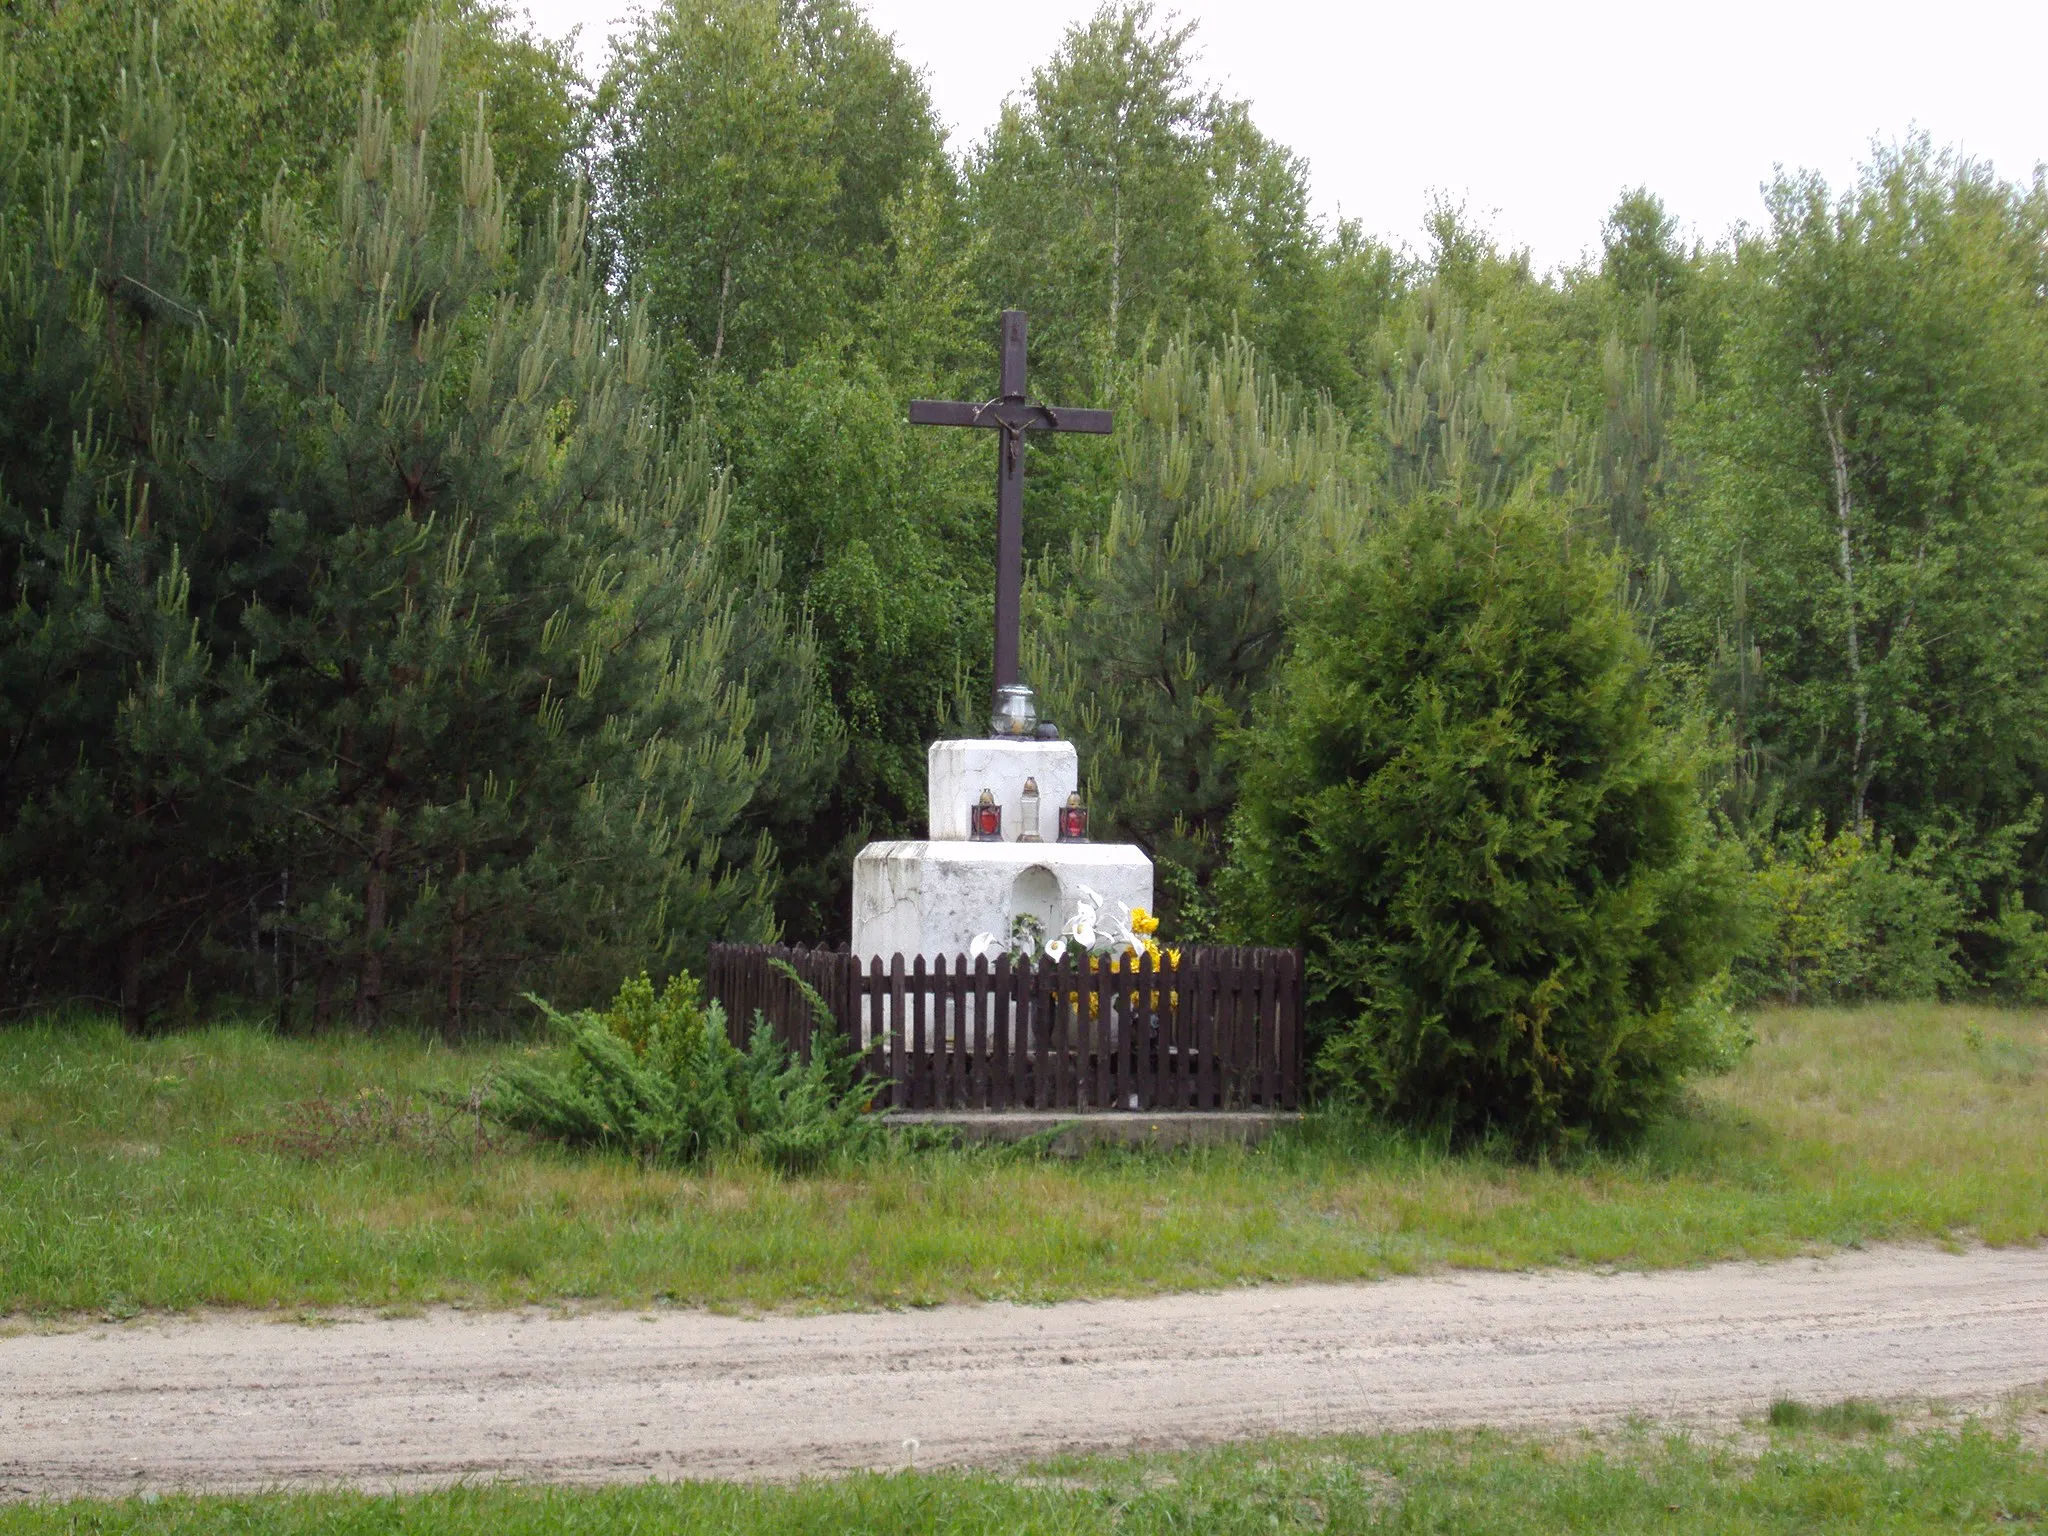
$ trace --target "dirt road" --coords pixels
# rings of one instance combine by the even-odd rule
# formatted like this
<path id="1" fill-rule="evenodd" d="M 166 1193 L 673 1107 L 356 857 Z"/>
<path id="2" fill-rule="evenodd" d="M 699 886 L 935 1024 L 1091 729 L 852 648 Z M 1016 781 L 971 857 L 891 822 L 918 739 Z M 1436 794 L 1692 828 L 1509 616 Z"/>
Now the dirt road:
<path id="1" fill-rule="evenodd" d="M 313 1327 L 240 1315 L 0 1337 L 0 1495 L 347 1483 L 384 1489 L 492 1477 L 585 1481 L 665 1477 L 772 1477 L 870 1467 L 918 1466 L 1013 1460 L 1061 1449 L 1174 1444 L 1269 1433 L 1446 1424 L 1602 1423 L 1631 1413 L 1712 1424 L 1759 1412 L 1777 1394 L 1824 1402 L 1852 1395 L 1978 1400 L 2048 1382 L 2048 1249 L 1940 1253 L 1897 1248 L 1796 1262 L 1638 1275 L 1464 1273 L 1356 1286 L 1292 1287 L 1043 1307 L 959 1306 L 918 1312 L 740 1320 L 689 1312 L 638 1314 L 454 1313 Z"/>

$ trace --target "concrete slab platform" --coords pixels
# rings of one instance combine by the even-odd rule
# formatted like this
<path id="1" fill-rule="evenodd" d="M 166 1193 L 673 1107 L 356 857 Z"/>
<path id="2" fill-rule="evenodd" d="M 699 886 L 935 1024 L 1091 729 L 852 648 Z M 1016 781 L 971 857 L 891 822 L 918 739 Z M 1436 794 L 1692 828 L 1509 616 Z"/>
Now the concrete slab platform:
<path id="1" fill-rule="evenodd" d="M 1026 1111 L 889 1111 L 889 1124 L 938 1126 L 956 1130 L 962 1143 L 1013 1143 L 1054 1131 L 1048 1149 L 1055 1156 L 1076 1156 L 1095 1146 L 1127 1146 L 1165 1148 L 1192 1146 L 1251 1146 L 1262 1142 L 1279 1127 L 1300 1121 L 1299 1112 L 1222 1111 L 1112 1111 L 1077 1113 Z"/>

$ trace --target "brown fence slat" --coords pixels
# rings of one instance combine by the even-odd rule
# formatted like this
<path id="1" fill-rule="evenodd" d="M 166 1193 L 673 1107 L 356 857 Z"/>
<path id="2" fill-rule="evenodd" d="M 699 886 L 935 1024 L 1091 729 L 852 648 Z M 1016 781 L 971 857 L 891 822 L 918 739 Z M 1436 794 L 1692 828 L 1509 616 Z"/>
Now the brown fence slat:
<path id="1" fill-rule="evenodd" d="M 1120 1109 L 1127 1108 L 1122 1086 L 1131 1033 L 1128 1010 L 1120 1017 L 1117 1007 L 1118 989 L 1131 965 L 1126 958 L 1123 969 L 1113 971 L 1107 958 L 1092 975 L 1094 985 L 1089 991 L 1089 1012 L 1091 1016 L 1091 1043 L 1094 1053 L 1094 1106 L 1099 1109 Z"/>
<path id="2" fill-rule="evenodd" d="M 991 1108 L 990 1036 L 989 1023 L 990 1015 L 988 961 L 985 955 L 975 957 L 969 984 L 971 1012 L 971 1027 L 968 1086 L 965 1108 Z"/>
<path id="3" fill-rule="evenodd" d="M 1002 980 L 997 993 L 998 1034 L 1006 1078 L 1007 1107 L 1019 1109 L 1026 1107 L 1028 1032 L 1028 981 L 1026 967 L 1006 958 L 1000 965 L 999 974 Z"/>
<path id="4" fill-rule="evenodd" d="M 1264 1019 L 1265 1001 L 1263 991 L 1262 950 L 1246 949 L 1242 966 L 1244 992 L 1241 1008 L 1244 1017 L 1243 1080 L 1241 1105 L 1263 1104 L 1264 1082 L 1263 1064 L 1267 1049 Z"/>
<path id="5" fill-rule="evenodd" d="M 1065 992 L 1070 1033 L 1072 1095 L 1068 1103 L 1074 1108 L 1096 1109 L 1102 1106 L 1097 1090 L 1094 1028 L 1096 1010 L 1092 1003 L 1096 987 L 1096 973 L 1087 954 L 1070 952 L 1067 958 L 1073 982 Z"/>
<path id="6" fill-rule="evenodd" d="M 1039 1035 L 1035 1013 L 1037 963 L 1026 959 L 1013 966 L 1013 982 L 1016 993 L 1015 1007 L 1011 1023 L 1015 1103 L 1019 1109 L 1045 1107 L 1040 1096 L 1036 1073 Z"/>
<path id="7" fill-rule="evenodd" d="M 1140 1095 L 1144 1108 L 1171 1106 L 1169 1049 L 1171 1024 L 1170 990 L 1165 980 L 1165 959 L 1163 955 L 1156 962 L 1149 957 L 1140 970 L 1140 979 L 1149 1012 L 1149 1029 L 1143 1041 L 1144 1053 L 1140 1060 Z"/>
<path id="8" fill-rule="evenodd" d="M 1251 978 L 1253 993 L 1255 1045 L 1253 1069 L 1257 1103 L 1261 1109 L 1271 1110 L 1276 1092 L 1274 1066 L 1276 1010 L 1275 974 L 1272 950 L 1262 948 L 1251 951 Z"/>
<path id="9" fill-rule="evenodd" d="M 1263 1081 L 1262 1062 L 1265 1050 L 1262 1027 L 1263 1007 L 1261 992 L 1260 952 L 1255 949 L 1246 949 L 1242 969 L 1244 991 L 1241 1006 L 1244 1019 L 1245 1035 L 1242 1058 L 1244 1079 L 1241 1104 L 1248 1107 L 1256 1102 L 1262 1103 Z"/>
<path id="10" fill-rule="evenodd" d="M 1126 1009 L 1132 1031 L 1131 1049 L 1127 1055 L 1128 1073 L 1125 1088 L 1125 1102 L 1143 1110 L 1151 1110 L 1159 1104 L 1159 1048 L 1160 1022 L 1158 1005 L 1165 1000 L 1159 994 L 1159 965 L 1148 952 L 1140 956 L 1133 967 Z"/>
<path id="11" fill-rule="evenodd" d="M 1236 1077 L 1232 1108 L 1246 1108 L 1251 1105 L 1257 1088 L 1257 1036 L 1258 1010 L 1256 965 L 1253 951 L 1244 948 L 1238 952 L 1237 967 L 1238 989 L 1236 1008 L 1237 1026 L 1234 1059 Z"/>
<path id="12" fill-rule="evenodd" d="M 1095 973 L 1086 954 L 1070 952 L 1066 958 L 1072 977 L 1071 986 L 1065 990 L 1066 1012 L 1069 1032 L 1071 1096 L 1068 1101 L 1071 1108 L 1099 1108 L 1095 1087 L 1091 997 L 1093 993 Z"/>
<path id="13" fill-rule="evenodd" d="M 1231 1022 L 1230 1006 L 1231 1002 L 1229 952 L 1225 947 L 1214 952 L 1209 969 L 1210 986 L 1206 990 L 1205 1095 L 1202 1107 L 1221 1109 L 1227 1104 L 1228 1072 L 1225 1057 L 1229 1049 Z"/>
<path id="14" fill-rule="evenodd" d="M 1173 970 L 1172 990 L 1168 998 L 1169 1028 L 1173 1049 L 1171 1096 L 1167 1102 L 1173 1107 L 1192 1108 L 1195 1101 L 1191 1078 L 1192 1050 L 1192 1004 L 1195 961 L 1192 951 L 1185 951 Z"/>
<path id="15" fill-rule="evenodd" d="M 1067 1084 L 1064 1059 L 1066 1039 L 1065 999 L 1063 981 L 1066 968 L 1061 961 L 1047 961 L 1042 956 L 1039 965 L 1043 1051 L 1041 1057 L 1043 1063 L 1045 1087 L 1042 1102 L 1055 1109 L 1067 1107 L 1065 1091 Z"/>
<path id="16" fill-rule="evenodd" d="M 1221 958 L 1219 954 L 1204 955 L 1197 991 L 1196 1020 L 1197 1029 L 1196 1050 L 1197 1093 L 1196 1108 L 1206 1110 L 1218 1107 L 1218 1075 L 1216 1059 L 1219 1029 L 1219 1013 L 1223 1000 L 1220 976 Z"/>
<path id="17" fill-rule="evenodd" d="M 1161 1010 L 1156 1038 L 1156 1063 L 1153 1104 L 1174 1109 L 1186 1104 L 1184 1078 L 1177 1054 L 1181 1035 L 1181 1010 L 1180 997 L 1184 989 L 1183 976 L 1186 966 L 1170 967 L 1162 965 L 1161 971 L 1170 971 L 1172 981 L 1159 986 Z"/>
<path id="18" fill-rule="evenodd" d="M 1003 1110 L 1015 1107 L 1016 1101 L 1011 1055 L 1011 1002 L 1014 992 L 1010 958 L 1006 955 L 998 955 L 992 967 L 985 1020 L 990 1028 L 991 1109 Z"/>
<path id="19" fill-rule="evenodd" d="M 1140 1109 L 1149 1110 L 1159 1106 L 1163 1047 L 1163 1010 L 1166 999 L 1160 983 L 1160 964 L 1147 952 L 1134 970 L 1131 1013 L 1135 1022 L 1131 1087 Z"/>
<path id="20" fill-rule="evenodd" d="M 973 1107 L 971 1037 L 969 1014 L 970 988 L 969 963 L 965 955 L 957 955 L 949 961 L 951 1035 L 948 1072 L 948 1108 L 965 1109 Z"/>
<path id="21" fill-rule="evenodd" d="M 1100 1068 L 1105 1065 L 1106 1036 L 1098 1042 L 1099 1008 L 1096 1001 L 1099 971 L 1090 963 L 1091 956 L 1072 957 L 1074 984 L 1068 998 L 1072 1033 L 1073 1107 L 1094 1110 L 1103 1108 L 1106 1095 L 1100 1086 Z"/>
<path id="22" fill-rule="evenodd" d="M 960 1028 L 953 1011 L 955 978 L 947 956 L 942 953 L 935 957 L 933 964 L 933 1032 L 935 1051 L 933 1086 L 933 1107 L 950 1110 L 957 1107 L 957 1082 L 955 1068 L 955 1045 Z"/>
<path id="23" fill-rule="evenodd" d="M 1180 1002 L 1176 1010 L 1176 1068 L 1179 1078 L 1178 1107 L 1192 1109 L 1199 1106 L 1198 998 L 1202 966 L 1199 951 L 1185 951 L 1178 977 Z"/>
<path id="24" fill-rule="evenodd" d="M 1299 1057 L 1297 1036 L 1298 1000 L 1293 952 L 1284 950 L 1277 952 L 1275 970 L 1277 1107 L 1292 1110 L 1298 1101 L 1294 1080 Z"/>
<path id="25" fill-rule="evenodd" d="M 1288 998 L 1286 984 L 1288 973 L 1288 950 L 1268 950 L 1269 961 L 1266 970 L 1272 979 L 1274 994 L 1272 1017 L 1274 1021 L 1274 1048 L 1272 1052 L 1272 1098 L 1265 1103 L 1268 1110 L 1277 1110 L 1286 1096 L 1286 1076 L 1290 1070 L 1288 1055 Z"/>
<path id="26" fill-rule="evenodd" d="M 1237 948 L 1231 954 L 1231 1029 L 1230 1042 L 1225 1054 L 1228 1070 L 1227 1087 L 1223 1108 L 1240 1109 L 1248 1106 L 1251 1087 L 1252 1036 L 1255 1025 L 1255 1001 L 1252 995 L 1252 982 L 1246 949 Z"/>
<path id="27" fill-rule="evenodd" d="M 1029 1024 L 1020 1021 L 1020 1027 L 1026 1028 L 1029 1042 L 1030 1082 L 1028 1106 L 1047 1110 L 1056 1107 L 1056 1100 L 1051 1090 L 1051 1038 L 1048 1001 L 1052 989 L 1043 957 L 1025 966 L 1028 1003 L 1024 1011 Z"/>
<path id="28" fill-rule="evenodd" d="M 1087 1041 L 1079 996 L 1088 975 L 1084 955 L 1071 949 L 1061 957 L 1059 992 L 1055 1012 L 1060 1028 L 1057 1068 L 1059 1072 L 1062 1108 L 1081 1108 L 1086 1104 L 1087 1086 L 1084 1064 Z"/>
<path id="29" fill-rule="evenodd" d="M 982 1103 L 977 1074 L 981 1066 L 978 1024 L 979 981 L 966 955 L 960 955 L 956 964 L 956 986 L 960 1080 L 959 1107 L 964 1109 L 980 1107 Z"/>
<path id="30" fill-rule="evenodd" d="M 1216 971 L 1217 978 L 1214 1032 L 1215 1109 L 1228 1109 L 1231 1105 L 1232 1081 L 1232 1057 L 1235 1048 L 1236 1018 L 1236 987 L 1237 975 L 1233 950 L 1226 948 L 1218 952 Z"/>
<path id="31" fill-rule="evenodd" d="M 890 1063 L 889 1075 L 892 1086 L 892 1105 L 899 1108 L 907 1107 L 908 1095 L 907 1065 L 908 1057 L 905 1024 L 905 962 L 901 952 L 892 955 L 889 965 L 887 1003 L 887 1028 L 889 1037 Z"/>
<path id="32" fill-rule="evenodd" d="M 966 1029 L 965 994 L 965 956 L 946 957 L 946 988 L 944 1048 L 946 1064 L 943 1106 L 949 1109 L 965 1108 L 965 1101 L 962 1075 L 965 1067 Z"/>
<path id="33" fill-rule="evenodd" d="M 924 955 L 920 952 L 911 959 L 909 992 L 910 1025 L 909 1030 L 910 1050 L 908 1088 L 910 1107 L 918 1109 L 930 1109 L 930 1045 L 927 968 Z"/>
<path id="34" fill-rule="evenodd" d="M 1034 1017 L 1039 1108 L 1062 1108 L 1059 1050 L 1061 1044 L 1060 1013 L 1059 963 L 1040 956 L 1035 969 L 1036 979 Z"/>
<path id="35" fill-rule="evenodd" d="M 886 971 L 884 962 L 879 955 L 870 958 L 864 979 L 864 1015 L 877 1077 L 886 1082 L 893 1082 L 892 1066 L 889 1057 L 890 1045 L 887 1032 Z"/>

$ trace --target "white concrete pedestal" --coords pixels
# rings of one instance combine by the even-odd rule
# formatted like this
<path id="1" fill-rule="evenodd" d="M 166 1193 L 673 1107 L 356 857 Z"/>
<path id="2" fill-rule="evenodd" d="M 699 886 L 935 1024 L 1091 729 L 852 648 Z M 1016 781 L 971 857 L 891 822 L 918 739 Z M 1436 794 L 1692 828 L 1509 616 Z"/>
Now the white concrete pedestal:
<path id="1" fill-rule="evenodd" d="M 1153 897 L 1152 862 L 1134 844 L 902 841 L 870 844 L 857 855 L 854 872 L 853 952 L 863 958 L 924 955 L 928 965 L 943 953 L 951 964 L 964 954 L 975 935 L 986 932 L 1007 941 L 1015 917 L 1036 916 L 1046 937 L 1057 935 L 1083 900 L 1083 886 L 1100 895 L 1110 913 L 1122 905 L 1151 908 Z"/>
<path id="2" fill-rule="evenodd" d="M 1084 899 L 1083 887 L 1100 896 L 1105 910 L 1153 906 L 1153 867 L 1135 844 L 1058 843 L 1056 812 L 1079 783 L 1077 753 L 1069 741 L 974 739 L 934 742 L 928 751 L 928 840 L 872 843 L 857 856 L 854 871 L 852 951 L 863 959 L 960 957 L 979 933 L 991 933 L 1006 944 L 1017 916 L 1035 916 L 1047 938 L 1058 934 Z M 969 809 L 986 789 L 1003 811 L 1003 841 L 969 841 Z M 1036 827 L 1022 827 L 1022 794 L 1027 780 L 1034 780 L 1040 797 Z M 1036 831 L 1039 841 L 1022 840 L 1024 831 Z"/>

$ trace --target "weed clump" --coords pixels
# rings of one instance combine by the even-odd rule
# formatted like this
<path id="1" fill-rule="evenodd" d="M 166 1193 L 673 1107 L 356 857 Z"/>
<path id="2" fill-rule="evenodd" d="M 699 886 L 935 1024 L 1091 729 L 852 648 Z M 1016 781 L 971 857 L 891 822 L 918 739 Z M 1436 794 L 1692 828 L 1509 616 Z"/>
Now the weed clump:
<path id="1" fill-rule="evenodd" d="M 490 1130 L 484 1110 L 485 1089 L 480 1086 L 459 1100 L 433 1094 L 417 1097 L 366 1087 L 349 1097 L 334 1098 L 321 1094 L 285 1106 L 277 1127 L 261 1136 L 237 1136 L 236 1142 L 263 1145 L 284 1155 L 306 1162 L 323 1162 L 390 1149 L 430 1158 L 478 1157 L 506 1149 L 507 1138 Z"/>
<path id="2" fill-rule="evenodd" d="M 1893 1425 L 1892 1415 L 1874 1404 L 1858 1398 L 1849 1398 L 1833 1404 L 1815 1407 L 1787 1397 L 1772 1402 L 1766 1415 L 1771 1428 L 1797 1431 L 1812 1430 L 1840 1437 L 1883 1433 Z"/>

